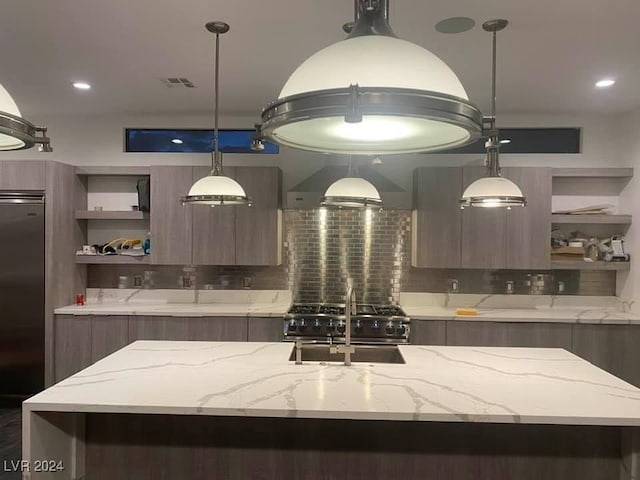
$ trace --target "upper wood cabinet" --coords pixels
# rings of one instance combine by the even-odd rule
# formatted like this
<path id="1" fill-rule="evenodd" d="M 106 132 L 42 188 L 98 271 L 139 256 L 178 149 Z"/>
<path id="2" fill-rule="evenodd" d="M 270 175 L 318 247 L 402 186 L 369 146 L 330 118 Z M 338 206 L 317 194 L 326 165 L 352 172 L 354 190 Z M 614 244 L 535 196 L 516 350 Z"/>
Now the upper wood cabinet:
<path id="1" fill-rule="evenodd" d="M 161 166 L 152 166 L 151 171 L 151 214 L 150 218 L 151 238 L 151 260 L 152 264 L 188 265 L 192 263 L 192 207 L 181 205 L 180 198 L 187 194 L 193 183 L 193 167 Z"/>
<path id="2" fill-rule="evenodd" d="M 515 269 L 551 269 L 550 245 L 552 204 L 552 168 L 510 167 L 503 169 L 502 174 L 520 187 L 529 204 L 526 208 L 514 208 L 507 212 L 508 224 L 506 239 L 506 260 L 508 268 Z"/>
<path id="3" fill-rule="evenodd" d="M 237 208 L 247 208 L 230 206 L 218 207 L 211 207 L 195 205 L 185 207 L 192 210 L 193 226 L 193 238 L 192 261 L 193 265 L 235 265 L 236 259 L 236 231 L 235 220 Z M 193 167 L 193 182 L 211 173 L 211 169 L 207 167 Z M 226 167 L 223 174 L 234 179 L 235 169 L 231 167 Z"/>
<path id="4" fill-rule="evenodd" d="M 160 166 L 151 168 L 151 261 L 155 264 L 196 265 L 279 265 L 281 261 L 281 212 L 280 207 L 281 185 L 281 170 L 275 167 L 225 167 L 225 174 L 237 180 L 254 202 L 253 207 L 239 206 L 210 207 L 201 205 L 181 205 L 179 198 L 186 195 L 194 182 L 211 172 L 208 167 L 170 167 Z"/>
<path id="5" fill-rule="evenodd" d="M 462 193 L 462 169 L 446 167 L 427 167 L 414 170 L 414 196 L 412 256 L 412 265 L 416 267 L 433 268 L 460 268 L 461 264 L 460 248 L 461 244 L 461 210 L 457 205 Z"/>
<path id="6" fill-rule="evenodd" d="M 5 160 L 7 161 L 0 161 L 0 189 L 11 190 L 11 189 L 20 190 L 45 190 L 46 186 L 46 166 L 44 161 Z"/>
<path id="7" fill-rule="evenodd" d="M 280 205 L 281 201 L 281 169 L 271 167 L 237 167 L 235 172 L 237 181 L 241 184 L 253 201 L 253 207 L 237 207 L 236 212 L 236 264 L 264 266 L 281 264 L 282 224 Z"/>
<path id="8" fill-rule="evenodd" d="M 503 175 L 518 184 L 528 200 L 528 207 L 508 210 L 501 208 L 473 208 L 459 209 L 458 202 L 465 188 L 474 181 L 486 174 L 486 168 L 480 167 L 421 167 L 414 172 L 414 195 L 412 263 L 416 267 L 433 268 L 540 269 L 551 269 L 549 247 L 551 223 L 552 169 L 544 167 L 515 167 L 503 168 Z"/>

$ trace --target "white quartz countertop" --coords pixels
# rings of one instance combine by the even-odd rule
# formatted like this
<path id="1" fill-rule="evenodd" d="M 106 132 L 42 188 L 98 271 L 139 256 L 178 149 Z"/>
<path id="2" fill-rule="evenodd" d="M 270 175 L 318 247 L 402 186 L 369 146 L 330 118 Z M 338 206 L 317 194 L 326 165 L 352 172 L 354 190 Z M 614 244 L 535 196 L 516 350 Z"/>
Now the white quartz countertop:
<path id="1" fill-rule="evenodd" d="M 283 317 L 291 305 L 291 295 L 290 291 L 264 290 L 156 290 L 124 289 L 88 289 L 86 306 L 71 305 L 55 309 L 55 314 L 80 315 L 125 315 L 195 317 L 207 316 L 246 317 Z"/>
<path id="2" fill-rule="evenodd" d="M 640 324 L 640 314 L 632 312 L 628 304 L 615 297 L 554 296 L 510 295 L 432 294 L 416 293 L 401 293 L 400 304 L 405 312 L 413 320 L 448 320 L 471 321 L 516 322 L 573 323 L 602 324 Z M 478 315 L 456 315 L 456 308 L 476 308 Z"/>
<path id="3" fill-rule="evenodd" d="M 640 426 L 640 390 L 562 349 L 405 346 L 399 347 L 407 364 L 356 364 L 346 367 L 338 363 L 307 362 L 300 366 L 288 360 L 293 345 L 288 343 L 193 342 L 165 342 L 137 341 L 26 401 L 23 407 L 28 410 L 44 411 L 286 417 L 424 421 Z"/>

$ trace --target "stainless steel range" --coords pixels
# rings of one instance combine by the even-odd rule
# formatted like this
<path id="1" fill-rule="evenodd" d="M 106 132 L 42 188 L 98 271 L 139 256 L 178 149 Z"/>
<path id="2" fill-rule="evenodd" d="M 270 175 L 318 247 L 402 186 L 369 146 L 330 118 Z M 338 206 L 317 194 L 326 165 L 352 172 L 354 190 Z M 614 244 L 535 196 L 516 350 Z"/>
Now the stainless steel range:
<path id="1" fill-rule="evenodd" d="M 346 328 L 344 304 L 293 304 L 284 318 L 284 341 L 295 341 L 299 340 L 338 343 L 345 341 L 345 332 Z M 356 313 L 351 316 L 351 343 L 381 343 L 404 344 L 409 343 L 410 337 L 410 320 L 399 306 L 385 305 L 357 304 Z"/>

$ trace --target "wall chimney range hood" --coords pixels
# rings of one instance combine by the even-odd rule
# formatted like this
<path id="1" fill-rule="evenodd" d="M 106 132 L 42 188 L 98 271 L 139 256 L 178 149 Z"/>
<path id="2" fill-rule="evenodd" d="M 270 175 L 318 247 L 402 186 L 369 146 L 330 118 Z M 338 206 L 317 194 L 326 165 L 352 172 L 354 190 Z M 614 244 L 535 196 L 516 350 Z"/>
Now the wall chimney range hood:
<path id="1" fill-rule="evenodd" d="M 338 180 L 347 176 L 348 167 L 339 165 L 329 165 L 320 169 L 304 180 L 288 190 L 286 208 L 293 209 L 293 208 L 312 209 L 319 208 L 321 200 L 329 186 Z M 372 183 L 381 195 L 383 203 L 385 209 L 411 209 L 412 201 L 411 194 L 373 169 L 365 166 L 359 166 L 358 171 L 358 176 Z"/>

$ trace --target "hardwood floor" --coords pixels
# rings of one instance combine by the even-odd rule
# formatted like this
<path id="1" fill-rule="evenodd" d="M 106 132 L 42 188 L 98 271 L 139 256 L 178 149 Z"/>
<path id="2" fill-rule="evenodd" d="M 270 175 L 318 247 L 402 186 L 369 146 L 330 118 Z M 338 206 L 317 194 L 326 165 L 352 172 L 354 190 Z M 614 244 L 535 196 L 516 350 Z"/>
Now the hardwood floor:
<path id="1" fill-rule="evenodd" d="M 18 407 L 0 407 L 0 480 L 19 480 L 21 477 L 20 472 L 6 472 L 6 465 L 10 465 L 12 461 L 15 462 L 19 461 L 21 457 L 21 409 Z"/>

